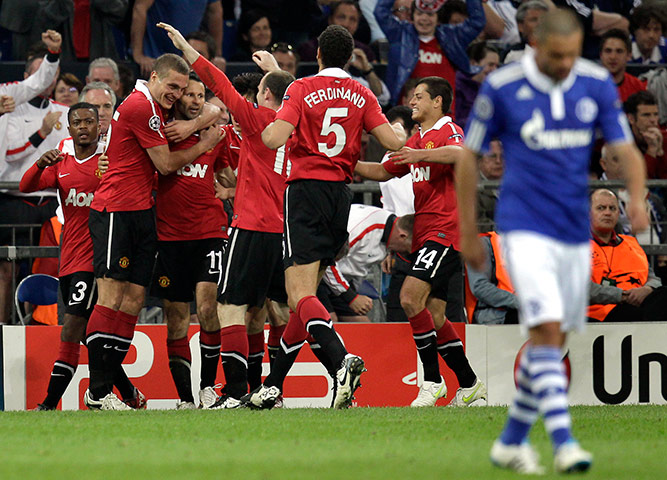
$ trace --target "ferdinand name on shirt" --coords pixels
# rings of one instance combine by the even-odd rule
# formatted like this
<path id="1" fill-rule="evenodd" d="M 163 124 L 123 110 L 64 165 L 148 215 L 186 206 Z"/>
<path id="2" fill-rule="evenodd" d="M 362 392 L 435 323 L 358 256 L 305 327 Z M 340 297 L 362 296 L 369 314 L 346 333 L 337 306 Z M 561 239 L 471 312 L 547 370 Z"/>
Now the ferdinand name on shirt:
<path id="1" fill-rule="evenodd" d="M 304 95 L 304 100 L 310 109 L 314 106 L 323 101 L 340 99 L 347 100 L 352 103 L 357 107 L 361 109 L 366 104 L 366 99 L 358 93 L 352 92 L 348 89 L 343 87 L 319 89 L 305 96 Z"/>

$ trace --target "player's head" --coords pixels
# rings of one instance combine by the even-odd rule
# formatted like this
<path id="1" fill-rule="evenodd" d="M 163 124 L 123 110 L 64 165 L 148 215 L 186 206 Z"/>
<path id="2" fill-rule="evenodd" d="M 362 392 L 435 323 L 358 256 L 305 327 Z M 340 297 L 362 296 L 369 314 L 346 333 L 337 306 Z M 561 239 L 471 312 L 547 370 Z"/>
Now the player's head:
<path id="1" fill-rule="evenodd" d="M 522 38 L 527 42 L 532 42 L 534 31 L 544 13 L 548 12 L 549 8 L 547 4 L 542 0 L 530 0 L 526 1 L 523 1 L 517 10 L 516 15 L 517 28 Z"/>
<path id="2" fill-rule="evenodd" d="M 71 106 L 68 112 L 68 129 L 75 145 L 84 147 L 97 143 L 99 135 L 99 118 L 97 108 L 92 104 L 84 102 L 80 102 Z"/>
<path id="3" fill-rule="evenodd" d="M 570 73 L 581 52 L 583 37 L 583 29 L 575 15 L 568 10 L 558 9 L 546 13 L 542 16 L 535 30 L 535 60 L 540 71 L 554 81 L 559 82 L 566 79 Z"/>
<path id="4" fill-rule="evenodd" d="M 163 54 L 156 60 L 148 82 L 148 88 L 154 100 L 165 109 L 170 109 L 176 101 L 180 98 L 188 84 L 188 77 L 190 69 L 185 60 L 174 54 Z"/>
<path id="5" fill-rule="evenodd" d="M 608 233 L 614 230 L 618 221 L 620 213 L 619 210 L 618 198 L 611 190 L 605 189 L 596 189 L 591 196 L 591 228 L 594 233 Z"/>
<path id="6" fill-rule="evenodd" d="M 193 119 L 197 117 L 201 114 L 205 101 L 205 87 L 203 83 L 193 71 L 189 76 L 188 84 L 180 99 L 175 103 L 175 111 L 179 119 Z"/>
<path id="7" fill-rule="evenodd" d="M 608 147 L 606 145 L 602 147 L 601 154 L 600 165 L 604 172 L 607 180 L 620 180 L 624 178 L 623 167 L 619 157 L 616 155 L 612 155 Z"/>
<path id="8" fill-rule="evenodd" d="M 290 73 L 282 70 L 267 73 L 262 79 L 259 85 L 258 90 L 257 103 L 262 106 L 277 109 L 281 105 L 286 89 L 295 79 Z"/>
<path id="9" fill-rule="evenodd" d="M 237 92 L 249 101 L 253 103 L 257 101 L 258 88 L 263 76 L 262 74 L 255 72 L 248 72 L 237 75 L 232 79 L 232 83 Z"/>
<path id="10" fill-rule="evenodd" d="M 412 99 L 410 101 L 410 106 L 412 109 L 412 119 L 421 124 L 425 122 L 436 121 L 447 113 L 450 108 L 453 96 L 451 86 L 448 81 L 440 77 L 433 76 L 422 78 L 416 85 Z"/>
<path id="11" fill-rule="evenodd" d="M 216 106 L 220 108 L 220 117 L 216 120 L 216 124 L 221 125 L 226 125 L 230 123 L 230 113 L 228 109 L 221 99 L 220 99 L 213 94 L 213 92 L 207 89 L 206 91 L 205 98 L 206 102 Z"/>
<path id="12" fill-rule="evenodd" d="M 610 72 L 612 76 L 625 72 L 627 63 L 631 60 L 631 41 L 627 32 L 620 29 L 611 29 L 603 34 L 600 41 L 600 59 L 603 66 Z"/>
<path id="13" fill-rule="evenodd" d="M 214 38 L 209 34 L 203 31 L 195 31 L 185 37 L 188 42 L 200 55 L 209 60 L 213 58 L 216 52 L 216 44 Z"/>
<path id="14" fill-rule="evenodd" d="M 290 73 L 295 77 L 297 72 L 300 59 L 298 53 L 294 50 L 293 46 L 285 42 L 277 42 L 271 46 L 270 50 L 277 62 L 280 69 L 284 70 Z"/>
<path id="15" fill-rule="evenodd" d="M 111 87 L 105 83 L 101 82 L 91 82 L 84 87 L 79 97 L 79 102 L 86 102 L 92 104 L 97 107 L 100 124 L 100 133 L 104 135 L 108 132 L 109 127 L 113 114 L 116 101 L 116 97 L 115 93 Z"/>
<path id="16" fill-rule="evenodd" d="M 339 25 L 330 25 L 318 36 L 318 58 L 321 68 L 330 68 L 335 67 L 340 68 L 344 68 L 351 56 L 354 48 L 354 41 L 352 36 L 347 29 Z"/>
<path id="17" fill-rule="evenodd" d="M 650 55 L 652 51 L 658 44 L 666 28 L 666 16 L 659 10 L 664 7 L 654 4 L 644 4 L 636 7 L 630 17 L 630 31 L 634 37 L 638 47 L 642 55 L 646 56 Z"/>
<path id="18" fill-rule="evenodd" d="M 498 140 L 492 140 L 490 143 L 490 150 L 479 158 L 479 172 L 488 180 L 499 180 L 502 178 L 504 171 L 504 165 L 503 150 L 501 142 Z"/>
<path id="19" fill-rule="evenodd" d="M 403 127 L 408 138 L 414 134 L 418 123 L 412 119 L 412 109 L 406 105 L 398 105 L 391 108 L 386 114 L 388 121 L 392 124 L 397 122 L 402 124 Z"/>
<path id="20" fill-rule="evenodd" d="M 414 214 L 409 214 L 397 218 L 395 223 L 390 233 L 389 239 L 387 241 L 387 248 L 393 252 L 408 253 L 412 250 L 412 238 L 414 222 Z"/>
<path id="21" fill-rule="evenodd" d="M 650 128 L 657 128 L 659 124 L 659 112 L 657 99 L 650 91 L 640 91 L 631 95 L 624 103 L 623 107 L 633 132 L 636 137 L 641 137 L 642 132 L 646 131 Z"/>

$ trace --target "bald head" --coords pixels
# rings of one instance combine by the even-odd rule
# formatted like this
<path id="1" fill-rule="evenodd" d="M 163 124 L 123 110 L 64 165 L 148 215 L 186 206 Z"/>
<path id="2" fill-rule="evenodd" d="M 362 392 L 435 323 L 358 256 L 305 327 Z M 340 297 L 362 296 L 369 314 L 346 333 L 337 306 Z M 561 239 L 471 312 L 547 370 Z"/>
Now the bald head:
<path id="1" fill-rule="evenodd" d="M 542 16 L 535 30 L 535 34 L 538 44 L 544 44 L 548 38 L 553 35 L 565 36 L 569 36 L 575 33 L 583 34 L 583 29 L 579 21 L 575 15 L 568 10 L 557 8 L 546 13 Z"/>
<path id="2" fill-rule="evenodd" d="M 610 190 L 606 189 L 596 189 L 591 196 L 591 228 L 594 233 L 601 238 L 608 240 L 608 237 L 615 228 L 620 214 L 617 196 Z"/>

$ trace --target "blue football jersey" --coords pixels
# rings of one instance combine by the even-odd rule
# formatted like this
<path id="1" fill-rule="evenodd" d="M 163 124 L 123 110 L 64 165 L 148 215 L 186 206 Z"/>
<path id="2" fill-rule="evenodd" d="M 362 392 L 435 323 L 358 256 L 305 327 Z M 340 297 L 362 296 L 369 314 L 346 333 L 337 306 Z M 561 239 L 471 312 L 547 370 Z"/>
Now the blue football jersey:
<path id="1" fill-rule="evenodd" d="M 476 152 L 488 151 L 490 140 L 497 139 L 504 145 L 505 169 L 496 210 L 496 221 L 499 231 L 527 230 L 537 232 L 568 243 L 583 243 L 589 240 L 588 178 L 590 157 L 597 130 L 601 132 L 608 143 L 632 142 L 632 136 L 615 87 L 606 69 L 586 60 L 578 59 L 568 78 L 557 84 L 538 70 L 533 54 L 525 54 L 521 61 L 510 64 L 490 74 L 481 87 L 466 128 L 465 146 Z"/>

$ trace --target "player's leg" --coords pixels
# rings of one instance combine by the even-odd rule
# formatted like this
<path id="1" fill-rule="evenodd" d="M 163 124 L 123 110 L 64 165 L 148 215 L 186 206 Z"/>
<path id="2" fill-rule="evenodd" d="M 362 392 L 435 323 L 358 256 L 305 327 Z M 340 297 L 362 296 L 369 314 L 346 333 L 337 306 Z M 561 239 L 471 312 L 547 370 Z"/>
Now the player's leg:
<path id="1" fill-rule="evenodd" d="M 262 308 L 254 307 L 247 311 L 245 321 L 249 348 L 248 359 L 248 382 L 249 392 L 261 386 L 262 364 L 265 350 L 264 333 L 264 327 L 268 317 L 268 303 L 268 298 Z"/>
<path id="2" fill-rule="evenodd" d="M 201 379 L 200 384 L 200 404 L 204 409 L 213 405 L 217 399 L 214 387 L 216 383 L 217 371 L 221 348 L 221 332 L 217 312 L 217 287 L 216 283 L 206 281 L 197 283 L 195 296 L 197 300 L 197 314 L 200 324 Z"/>
<path id="3" fill-rule="evenodd" d="M 173 302 L 163 298 L 163 314 L 167 329 L 167 350 L 170 372 L 180 400 L 177 406 L 178 409 L 189 409 L 195 407 L 191 381 L 191 352 L 188 339 L 188 334 L 190 315 L 189 302 Z"/>
<path id="4" fill-rule="evenodd" d="M 247 393 L 248 383 L 247 384 L 248 352 L 249 348 L 245 322 L 245 318 L 248 308 L 247 304 L 243 305 L 225 304 L 218 302 L 217 311 L 221 327 L 221 342 L 222 346 L 221 359 L 226 381 L 224 389 L 225 394 L 213 408 L 238 408 L 240 398 Z"/>

